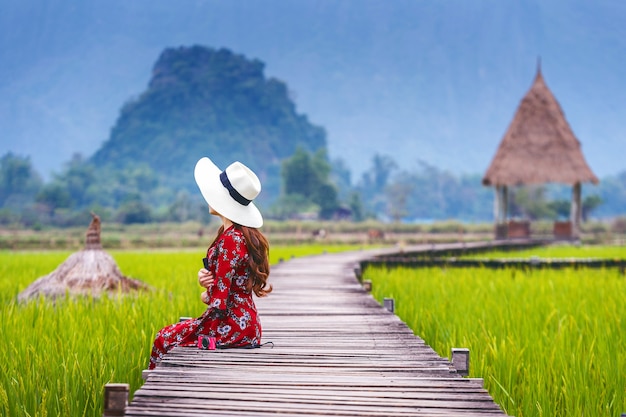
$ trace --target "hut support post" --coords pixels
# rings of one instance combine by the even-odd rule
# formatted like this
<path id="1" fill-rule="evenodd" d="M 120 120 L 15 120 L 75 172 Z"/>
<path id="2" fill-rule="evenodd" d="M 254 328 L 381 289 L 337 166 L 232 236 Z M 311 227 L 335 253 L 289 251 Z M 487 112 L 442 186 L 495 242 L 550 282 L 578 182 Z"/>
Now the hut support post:
<path id="1" fill-rule="evenodd" d="M 504 239 L 507 237 L 506 224 L 508 213 L 508 189 L 506 185 L 499 185 L 495 187 L 494 215 L 496 224 L 496 239 Z"/>
<path id="2" fill-rule="evenodd" d="M 499 185 L 494 188 L 495 195 L 494 202 L 494 218 L 496 225 L 500 223 L 500 204 L 501 204 L 500 200 Z"/>
<path id="3" fill-rule="evenodd" d="M 502 188 L 502 223 L 506 223 L 507 222 L 508 212 L 508 188 L 505 184 Z"/>
<path id="4" fill-rule="evenodd" d="M 505 185 L 496 186 L 495 212 L 495 216 L 497 224 L 502 224 L 506 223 L 508 214 L 508 187 Z"/>
<path id="5" fill-rule="evenodd" d="M 570 214 L 570 219 L 572 226 L 572 238 L 579 238 L 580 224 L 582 215 L 581 192 L 581 183 L 579 182 L 573 185 L 572 192 L 572 198 Z"/>

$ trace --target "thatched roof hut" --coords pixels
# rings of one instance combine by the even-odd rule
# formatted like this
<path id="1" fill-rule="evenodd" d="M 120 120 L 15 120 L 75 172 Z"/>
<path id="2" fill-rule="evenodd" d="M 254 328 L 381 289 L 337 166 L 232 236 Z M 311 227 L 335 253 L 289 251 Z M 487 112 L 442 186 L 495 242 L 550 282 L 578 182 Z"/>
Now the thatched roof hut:
<path id="1" fill-rule="evenodd" d="M 581 214 L 581 184 L 585 182 L 598 183 L 598 179 L 587 164 L 581 150 L 581 144 L 574 134 L 558 102 L 545 83 L 540 66 L 538 66 L 537 73 L 530 89 L 523 98 L 513 118 L 482 181 L 484 185 L 496 187 L 496 222 L 500 224 L 506 223 L 508 199 L 508 186 L 550 183 L 560 183 L 573 185 L 572 204 L 570 219 L 571 236 L 576 237 Z M 502 237 L 501 232 L 496 231 L 497 237 Z"/>
<path id="2" fill-rule="evenodd" d="M 597 184 L 598 180 L 586 162 L 581 150 L 581 146 L 568 123 L 558 102 L 545 83 L 539 67 L 532 86 L 522 100 L 512 121 L 502 140 L 492 161 L 483 178 L 483 184 L 488 186 L 541 184 L 550 182 L 573 185 L 586 182 Z"/>
<path id="3" fill-rule="evenodd" d="M 100 234 L 101 229 L 99 217 L 92 213 L 93 218 L 86 235 L 85 249 L 71 255 L 51 273 L 38 279 L 18 295 L 18 300 L 23 301 L 43 295 L 44 297 L 54 299 L 59 297 L 81 295 L 90 295 L 94 297 L 98 297 L 105 293 L 117 294 L 130 292 L 136 290 L 149 289 L 148 285 L 138 280 L 126 277 L 121 272 L 113 258 L 102 249 Z"/>

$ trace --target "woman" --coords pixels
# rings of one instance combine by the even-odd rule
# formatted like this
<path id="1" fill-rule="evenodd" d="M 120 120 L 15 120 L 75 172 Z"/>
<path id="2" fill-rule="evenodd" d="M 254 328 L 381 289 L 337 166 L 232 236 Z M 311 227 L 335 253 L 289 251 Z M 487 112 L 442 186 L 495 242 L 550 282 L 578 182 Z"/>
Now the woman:
<path id="1" fill-rule="evenodd" d="M 222 224 L 215 239 L 207 251 L 206 266 L 198 271 L 199 284 L 207 289 L 201 295 L 201 300 L 209 306 L 202 316 L 165 327 L 158 332 L 153 345 L 149 369 L 153 369 L 169 350 L 177 346 L 195 346 L 200 335 L 215 336 L 218 347 L 234 347 L 257 346 L 261 344 L 261 326 L 252 294 L 261 297 L 267 295 L 273 288 L 266 283 L 269 273 L 269 243 L 258 229 L 263 223 L 262 215 L 252 201 L 259 195 L 261 188 L 260 180 L 249 168 L 239 162 L 235 162 L 222 171 L 207 157 L 198 160 L 194 174 L 196 182 L 209 207 L 210 213 L 221 218 Z"/>

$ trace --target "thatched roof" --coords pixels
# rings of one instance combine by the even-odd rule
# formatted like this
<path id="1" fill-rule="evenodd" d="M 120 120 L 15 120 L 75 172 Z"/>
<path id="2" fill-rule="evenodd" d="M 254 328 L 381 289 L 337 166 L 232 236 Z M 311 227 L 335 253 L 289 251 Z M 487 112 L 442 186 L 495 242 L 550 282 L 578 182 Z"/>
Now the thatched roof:
<path id="1" fill-rule="evenodd" d="M 537 184 L 554 182 L 573 185 L 577 183 L 590 182 L 597 184 L 598 180 L 587 164 L 581 150 L 581 146 L 568 123 L 559 104 L 545 83 L 539 67 L 533 84 L 522 100 L 512 121 L 502 140 L 492 161 L 483 179 L 483 184 L 491 186 Z"/>
<path id="2" fill-rule="evenodd" d="M 85 249 L 71 255 L 51 273 L 36 280 L 28 287 L 18 295 L 18 300 L 23 301 L 43 295 L 44 297 L 54 299 L 59 297 L 79 295 L 90 295 L 94 297 L 98 297 L 105 293 L 115 294 L 120 293 L 126 293 L 135 290 L 149 289 L 148 285 L 138 280 L 126 277 L 121 272 L 113 258 L 102 249 L 100 237 L 100 218 L 94 214 L 93 219 L 86 233 Z"/>

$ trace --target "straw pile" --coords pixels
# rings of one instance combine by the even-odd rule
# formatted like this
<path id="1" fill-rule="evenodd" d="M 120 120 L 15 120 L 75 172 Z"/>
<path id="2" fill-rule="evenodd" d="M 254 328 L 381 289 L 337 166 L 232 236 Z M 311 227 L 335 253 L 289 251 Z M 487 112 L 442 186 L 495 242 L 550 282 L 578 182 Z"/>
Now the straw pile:
<path id="1" fill-rule="evenodd" d="M 99 217 L 92 213 L 93 218 L 86 234 L 85 249 L 71 255 L 51 273 L 38 279 L 18 295 L 18 301 L 26 301 L 33 298 L 37 298 L 41 295 L 47 298 L 53 299 L 66 296 L 87 295 L 98 297 L 105 293 L 115 294 L 148 289 L 148 285 L 138 280 L 126 277 L 121 272 L 113 258 L 102 249 L 100 234 L 101 227 Z"/>

